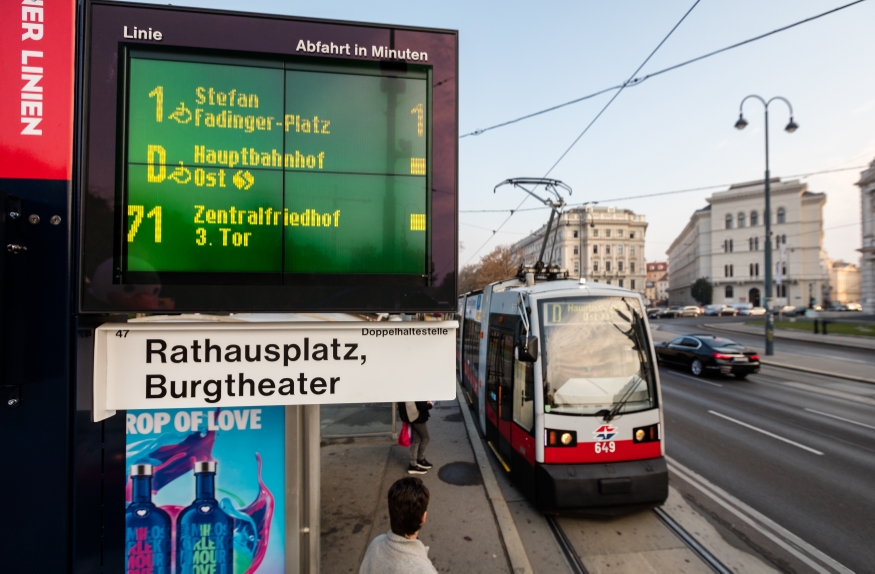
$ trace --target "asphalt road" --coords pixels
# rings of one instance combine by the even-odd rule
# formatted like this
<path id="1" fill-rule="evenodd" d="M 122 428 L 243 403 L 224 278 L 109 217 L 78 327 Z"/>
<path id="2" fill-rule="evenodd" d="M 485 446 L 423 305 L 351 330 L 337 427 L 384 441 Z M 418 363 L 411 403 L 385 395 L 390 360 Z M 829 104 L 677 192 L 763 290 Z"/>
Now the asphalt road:
<path id="1" fill-rule="evenodd" d="M 677 369 L 660 367 L 666 420 L 666 449 L 668 456 L 710 481 L 854 572 L 872 572 L 875 568 L 875 451 L 875 386 L 769 367 L 743 381 L 728 376 L 699 379 Z M 875 364 L 871 351 L 779 341 L 782 350 L 809 356 L 822 354 Z M 662 329 L 678 332 L 702 332 L 701 320 L 681 320 Z M 748 337 L 731 335 L 733 339 L 748 344 Z"/>

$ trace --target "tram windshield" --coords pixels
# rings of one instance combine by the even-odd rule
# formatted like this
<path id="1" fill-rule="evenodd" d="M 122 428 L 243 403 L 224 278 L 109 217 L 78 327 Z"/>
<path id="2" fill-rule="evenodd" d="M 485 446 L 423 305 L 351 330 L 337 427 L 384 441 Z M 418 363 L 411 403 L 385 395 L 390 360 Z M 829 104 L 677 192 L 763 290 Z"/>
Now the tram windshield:
<path id="1" fill-rule="evenodd" d="M 539 302 L 542 359 L 544 367 L 544 390 L 545 410 L 556 413 L 579 415 L 612 415 L 649 409 L 656 405 L 655 380 L 647 335 L 639 301 L 629 297 L 570 297 L 543 300 Z"/>

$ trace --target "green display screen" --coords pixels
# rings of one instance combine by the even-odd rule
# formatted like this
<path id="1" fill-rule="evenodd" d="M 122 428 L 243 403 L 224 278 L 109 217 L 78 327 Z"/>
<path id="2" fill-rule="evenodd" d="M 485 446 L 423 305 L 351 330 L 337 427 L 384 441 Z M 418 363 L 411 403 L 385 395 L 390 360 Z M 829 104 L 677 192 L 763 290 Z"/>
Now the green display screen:
<path id="1" fill-rule="evenodd" d="M 427 68 L 388 72 L 376 67 L 249 60 L 202 61 L 132 54 L 128 64 L 124 181 L 123 271 L 134 278 L 139 272 L 261 274 L 384 274 L 421 276 L 426 273 L 429 212 L 429 85 Z"/>

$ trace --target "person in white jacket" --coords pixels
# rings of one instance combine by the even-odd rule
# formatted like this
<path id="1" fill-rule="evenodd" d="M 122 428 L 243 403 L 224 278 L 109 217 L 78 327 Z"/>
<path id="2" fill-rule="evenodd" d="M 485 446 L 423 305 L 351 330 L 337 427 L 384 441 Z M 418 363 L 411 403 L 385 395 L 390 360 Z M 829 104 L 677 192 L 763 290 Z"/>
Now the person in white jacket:
<path id="1" fill-rule="evenodd" d="M 418 477 L 406 477 L 396 481 L 389 489 L 388 502 L 391 530 L 378 536 L 369 544 L 358 574 L 438 574 L 428 556 L 428 548 L 418 538 L 418 534 L 425 522 L 430 495 L 426 486 Z"/>

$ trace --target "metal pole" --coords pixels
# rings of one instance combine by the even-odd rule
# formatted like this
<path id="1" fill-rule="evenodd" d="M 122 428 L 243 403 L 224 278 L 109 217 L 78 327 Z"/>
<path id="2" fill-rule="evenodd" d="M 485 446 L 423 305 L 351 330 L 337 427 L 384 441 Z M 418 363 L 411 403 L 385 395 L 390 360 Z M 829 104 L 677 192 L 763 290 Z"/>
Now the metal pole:
<path id="1" fill-rule="evenodd" d="M 581 264 L 579 278 L 585 278 L 585 272 L 588 268 L 588 241 L 584 242 L 584 234 L 587 233 L 586 228 L 586 218 L 587 214 L 586 209 L 584 205 L 583 210 L 582 217 L 579 221 L 581 232 L 580 242 L 581 246 L 580 263 Z M 588 234 L 585 238 L 588 239 Z"/>
<path id="2" fill-rule="evenodd" d="M 556 208 L 551 206 L 551 212 L 550 217 L 548 221 L 543 243 L 539 254 L 538 263 L 543 263 L 543 259 L 545 252 L 554 217 L 556 213 Z M 557 225 L 559 224 L 557 221 Z"/>
<path id="3" fill-rule="evenodd" d="M 765 255 L 764 259 L 765 269 L 765 306 L 766 310 L 765 331 L 765 354 L 769 356 L 774 355 L 774 319 L 772 305 L 772 260 L 771 227 L 770 184 L 769 153 L 769 140 L 768 136 L 769 130 L 768 103 L 765 107 L 765 188 L 764 192 L 765 198 Z"/>

